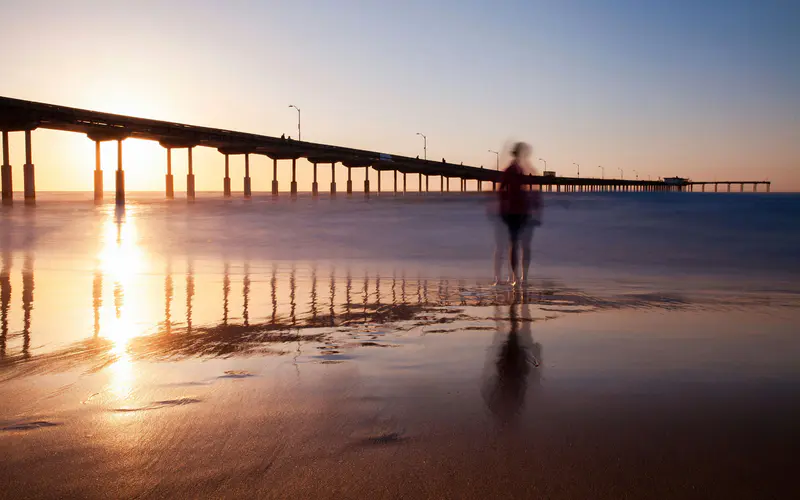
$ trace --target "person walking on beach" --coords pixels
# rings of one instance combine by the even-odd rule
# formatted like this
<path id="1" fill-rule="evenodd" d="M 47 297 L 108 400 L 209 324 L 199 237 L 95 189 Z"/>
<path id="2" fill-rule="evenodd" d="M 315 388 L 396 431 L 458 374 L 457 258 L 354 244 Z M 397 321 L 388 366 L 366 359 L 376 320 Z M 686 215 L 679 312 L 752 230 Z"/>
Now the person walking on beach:
<path id="1" fill-rule="evenodd" d="M 502 172 L 499 194 L 499 215 L 507 231 L 510 249 L 509 258 L 512 271 L 512 276 L 511 280 L 513 285 L 521 285 L 528 277 L 531 254 L 531 243 L 533 228 L 540 224 L 541 198 L 539 191 L 526 191 L 525 186 L 526 170 L 532 150 L 530 146 L 523 142 L 518 142 L 513 146 L 511 153 L 512 159 L 510 165 Z M 497 251 L 495 257 L 495 280 L 499 281 L 499 273 L 501 254 Z"/>

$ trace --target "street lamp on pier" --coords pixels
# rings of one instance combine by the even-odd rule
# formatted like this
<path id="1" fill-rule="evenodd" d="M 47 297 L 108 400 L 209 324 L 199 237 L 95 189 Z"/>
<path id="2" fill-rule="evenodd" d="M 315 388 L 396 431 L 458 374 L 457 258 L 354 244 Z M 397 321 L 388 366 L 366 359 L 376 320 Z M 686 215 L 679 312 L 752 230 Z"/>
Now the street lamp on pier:
<path id="1" fill-rule="evenodd" d="M 624 179 L 624 173 L 622 168 L 618 168 L 618 169 L 620 172 L 620 179 Z"/>
<path id="2" fill-rule="evenodd" d="M 599 165 L 598 164 L 598 168 L 602 169 L 601 170 L 601 178 L 604 179 L 604 167 Z"/>
<path id="3" fill-rule="evenodd" d="M 301 139 L 301 109 L 294 105 L 289 105 L 289 108 L 295 108 L 298 114 L 298 126 L 297 124 L 298 132 L 298 141 L 302 140 Z"/>
<path id="4" fill-rule="evenodd" d="M 547 170 L 547 161 L 544 159 L 543 158 L 539 158 L 539 160 L 543 162 L 545 166 L 544 169 L 546 172 Z"/>
<path id="5" fill-rule="evenodd" d="M 418 135 L 422 137 L 424 141 L 424 159 L 427 160 L 427 138 L 424 134 L 417 132 L 416 135 Z"/>
<path id="6" fill-rule="evenodd" d="M 500 171 L 499 170 L 499 151 L 489 150 L 487 151 L 496 155 L 496 170 Z"/>
<path id="7" fill-rule="evenodd" d="M 580 178 L 580 164 L 573 162 L 574 163 L 572 164 L 577 166 L 577 177 Z"/>

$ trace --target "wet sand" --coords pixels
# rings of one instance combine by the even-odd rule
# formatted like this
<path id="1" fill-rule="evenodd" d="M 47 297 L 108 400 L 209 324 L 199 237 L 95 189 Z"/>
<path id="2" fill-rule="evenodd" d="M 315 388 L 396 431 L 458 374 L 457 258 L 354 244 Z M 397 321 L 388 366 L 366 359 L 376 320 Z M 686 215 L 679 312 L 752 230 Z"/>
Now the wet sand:
<path id="1" fill-rule="evenodd" d="M 800 410 L 797 394 L 799 349 L 794 326 L 800 317 L 795 301 L 725 300 L 652 293 L 602 296 L 535 283 L 524 293 L 467 283 L 431 300 L 378 301 L 368 292 L 362 304 L 335 304 L 333 317 L 323 311 L 254 321 L 175 326 L 127 339 L 124 350 L 101 336 L 23 357 L 6 355 L 0 373 L 0 451 L 0 496 L 7 498 L 222 498 L 791 498 L 800 491 L 791 476 Z"/>

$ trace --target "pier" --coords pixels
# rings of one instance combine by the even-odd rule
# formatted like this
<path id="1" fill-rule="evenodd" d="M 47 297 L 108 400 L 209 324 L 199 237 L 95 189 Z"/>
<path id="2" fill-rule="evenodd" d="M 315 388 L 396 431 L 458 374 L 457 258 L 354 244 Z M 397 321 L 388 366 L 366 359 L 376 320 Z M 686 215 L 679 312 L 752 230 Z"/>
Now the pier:
<path id="1" fill-rule="evenodd" d="M 330 196 L 337 195 L 336 170 L 337 165 L 347 169 L 346 194 L 353 195 L 352 169 L 366 169 L 363 194 L 369 198 L 371 191 L 369 176 L 370 169 L 379 173 L 389 171 L 394 173 L 393 194 L 406 193 L 407 174 L 419 175 L 419 192 L 430 192 L 430 177 L 439 178 L 440 192 L 450 191 L 449 179 L 460 178 L 460 192 L 468 191 L 468 182 L 474 182 L 475 191 L 497 190 L 501 173 L 497 170 L 388 154 L 377 152 L 205 127 L 105 113 L 4 97 L 0 97 L 0 130 L 3 144 L 2 183 L 2 199 L 5 204 L 13 203 L 13 180 L 8 141 L 10 133 L 23 133 L 25 138 L 25 163 L 23 167 L 24 202 L 34 204 L 36 197 L 32 132 L 39 128 L 82 133 L 95 142 L 94 199 L 99 202 L 104 198 L 104 183 L 100 154 L 100 142 L 112 141 L 117 143 L 117 165 L 114 182 L 116 204 L 125 204 L 125 177 L 123 161 L 123 144 L 125 139 L 134 138 L 158 142 L 165 149 L 165 198 L 174 199 L 174 178 L 172 172 L 172 150 L 184 150 L 188 160 L 186 195 L 190 201 L 196 198 L 192 153 L 195 147 L 215 148 L 221 155 L 222 191 L 226 197 L 232 196 L 229 163 L 230 155 L 241 155 L 245 158 L 244 197 L 252 196 L 249 155 L 263 155 L 273 160 L 271 194 L 279 197 L 278 162 L 291 163 L 292 178 L 288 194 L 297 197 L 297 160 L 304 157 L 313 165 L 312 197 L 320 194 L 316 173 L 319 165 L 331 165 Z M 609 192 L 704 191 L 725 192 L 750 190 L 756 192 L 761 184 L 770 192 L 770 181 L 729 181 L 697 182 L 686 179 L 643 180 L 607 179 L 530 175 L 527 184 L 548 192 Z M 382 194 L 381 178 L 378 174 L 375 194 Z M 398 173 L 402 174 L 402 188 L 398 184 Z"/>

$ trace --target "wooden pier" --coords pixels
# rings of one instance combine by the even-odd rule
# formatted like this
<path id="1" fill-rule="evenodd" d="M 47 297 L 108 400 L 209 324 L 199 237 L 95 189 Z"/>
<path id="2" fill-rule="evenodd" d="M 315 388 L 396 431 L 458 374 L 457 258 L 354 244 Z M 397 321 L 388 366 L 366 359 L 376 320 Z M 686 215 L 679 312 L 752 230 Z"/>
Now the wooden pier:
<path id="1" fill-rule="evenodd" d="M 293 197 L 297 195 L 297 160 L 304 157 L 313 165 L 312 195 L 318 196 L 317 168 L 321 165 L 330 165 L 332 176 L 330 195 L 337 195 L 336 166 L 340 164 L 347 169 L 346 194 L 353 195 L 352 168 L 364 168 L 366 172 L 363 190 L 364 195 L 370 196 L 369 170 L 394 172 L 393 193 L 398 194 L 398 173 L 402 174 L 402 192 L 406 192 L 406 175 L 419 175 L 419 192 L 429 192 L 431 176 L 440 178 L 440 191 L 450 190 L 449 179 L 460 178 L 460 191 L 467 191 L 467 181 L 475 181 L 477 191 L 482 191 L 486 182 L 496 191 L 501 173 L 495 170 L 349 148 L 191 125 L 112 114 L 9 98 L 0 96 L 0 130 L 3 139 L 2 200 L 8 204 L 13 202 L 13 181 L 8 142 L 9 133 L 20 132 L 25 134 L 25 163 L 23 167 L 24 200 L 34 204 L 36 196 L 32 138 L 32 131 L 41 128 L 82 133 L 95 142 L 94 199 L 100 202 L 103 198 L 104 182 L 100 156 L 100 142 L 117 141 L 118 158 L 115 179 L 116 203 L 125 203 L 125 180 L 122 160 L 123 142 L 127 137 L 155 141 L 165 148 L 165 194 L 168 199 L 174 198 L 174 178 L 172 172 L 172 154 L 174 149 L 185 149 L 188 159 L 186 190 L 188 200 L 195 199 L 195 176 L 192 163 L 192 152 L 195 147 L 216 148 L 224 157 L 223 194 L 231 197 L 231 182 L 229 172 L 229 156 L 242 154 L 245 158 L 244 197 L 250 197 L 252 192 L 249 164 L 249 155 L 263 155 L 273 160 L 271 192 L 273 196 L 279 196 L 278 161 L 291 162 L 292 176 L 289 193 Z M 696 186 L 702 191 L 711 186 L 717 191 L 731 192 L 731 186 L 738 186 L 741 193 L 750 185 L 755 192 L 761 183 L 770 191 L 770 181 L 740 181 L 696 182 L 682 178 L 678 182 L 641 180 L 582 178 L 530 175 L 529 184 L 549 192 L 653 191 L 694 191 Z M 381 177 L 377 175 L 377 193 L 381 192 Z"/>

